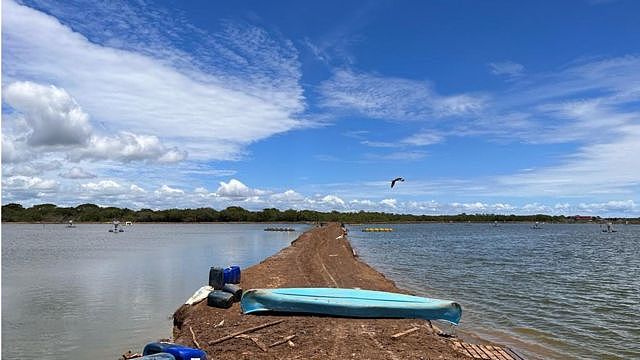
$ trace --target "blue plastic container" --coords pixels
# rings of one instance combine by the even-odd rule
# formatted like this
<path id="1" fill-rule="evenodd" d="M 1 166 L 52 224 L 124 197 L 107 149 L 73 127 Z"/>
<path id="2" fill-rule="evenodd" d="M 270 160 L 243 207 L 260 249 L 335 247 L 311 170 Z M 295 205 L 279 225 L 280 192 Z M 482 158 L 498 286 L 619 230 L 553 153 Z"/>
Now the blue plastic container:
<path id="1" fill-rule="evenodd" d="M 149 355 L 166 352 L 166 348 L 173 346 L 177 346 L 177 344 L 164 342 L 153 342 L 146 345 L 143 350 L 143 355 Z"/>
<path id="2" fill-rule="evenodd" d="M 232 283 L 236 284 L 239 284 L 241 280 L 241 272 L 240 267 L 236 265 L 229 266 L 234 274 L 234 280 L 236 280 Z"/>
<path id="3" fill-rule="evenodd" d="M 174 356 L 176 360 L 206 360 L 207 358 L 205 352 L 201 350 L 187 347 L 186 346 L 176 345 L 177 346 L 167 347 L 166 352 Z"/>
<path id="4" fill-rule="evenodd" d="M 176 360 L 176 359 L 172 354 L 168 353 L 160 352 L 162 353 L 159 353 L 147 355 L 137 358 L 139 360 Z"/>
<path id="5" fill-rule="evenodd" d="M 226 268 L 223 270 L 224 276 L 224 284 L 231 283 L 233 283 L 234 278 L 233 275 L 234 275 L 231 268 Z"/>

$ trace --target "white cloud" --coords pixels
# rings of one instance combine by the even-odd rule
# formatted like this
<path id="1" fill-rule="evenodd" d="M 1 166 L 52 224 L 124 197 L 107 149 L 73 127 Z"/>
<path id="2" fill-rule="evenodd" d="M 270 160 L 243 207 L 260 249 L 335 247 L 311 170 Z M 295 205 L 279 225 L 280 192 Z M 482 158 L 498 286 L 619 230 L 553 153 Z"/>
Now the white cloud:
<path id="1" fill-rule="evenodd" d="M 25 156 L 18 155 L 18 148 L 28 151 L 27 144 L 31 146 L 49 146 L 41 152 L 65 152 L 72 161 L 78 161 L 83 159 L 128 161 L 145 160 L 156 160 L 160 162 L 172 162 L 181 161 L 186 157 L 186 153 L 175 148 L 166 148 L 156 136 L 144 135 L 138 135 L 128 132 L 123 132 L 111 137 L 106 137 L 93 134 L 93 129 L 89 121 L 89 117 L 65 90 L 52 86 L 46 86 L 30 82 L 14 82 L 6 87 L 4 97 L 6 102 L 16 110 L 23 114 L 28 130 L 25 135 L 28 144 L 20 143 L 6 136 L 7 143 L 3 145 L 9 162 L 26 161 Z M 32 151 L 39 152 L 38 148 Z"/>
<path id="2" fill-rule="evenodd" d="M 56 160 L 52 160 L 48 162 L 37 162 L 35 161 L 27 163 L 28 162 L 20 163 L 13 163 L 7 164 L 2 167 L 2 171 L 3 175 L 8 176 L 14 176 L 18 175 L 29 176 L 41 175 L 49 171 L 54 170 L 60 169 L 62 167 L 62 163 Z"/>
<path id="3" fill-rule="evenodd" d="M 173 144 L 179 145 L 195 159 L 237 159 L 241 154 L 244 146 L 258 140 L 302 126 L 303 122 L 294 117 L 305 108 L 301 87 L 298 82 L 300 74 L 295 48 L 288 42 L 274 40 L 263 30 L 256 28 L 240 28 L 229 26 L 225 33 L 206 45 L 215 52 L 202 57 L 230 60 L 226 64 L 229 69 L 237 69 L 241 74 L 205 73 L 194 68 L 174 67 L 165 61 L 132 51 L 112 48 L 88 41 L 86 37 L 61 24 L 56 18 L 11 1 L 4 1 L 3 6 L 3 49 L 8 56 L 3 57 L 4 81 L 43 79 L 67 90 L 93 118 L 105 123 L 108 129 L 146 134 L 158 137 L 171 137 Z M 175 156 L 165 155 L 162 160 L 174 160 Z"/>
<path id="4" fill-rule="evenodd" d="M 626 193 L 633 192 L 640 184 L 640 157 L 636 156 L 640 153 L 640 126 L 627 126 L 619 130 L 620 134 L 612 139 L 608 137 L 580 148 L 577 153 L 565 159 L 560 165 L 547 167 L 509 176 L 500 177 L 496 179 L 505 193 L 516 194 L 533 194 L 557 196 L 588 196 L 592 197 L 605 194 Z"/>
<path id="5" fill-rule="evenodd" d="M 68 171 L 64 173 L 61 173 L 60 176 L 64 178 L 75 179 L 81 179 L 94 178 L 97 176 L 96 175 L 86 171 L 83 169 L 79 167 L 73 167 Z"/>
<path id="6" fill-rule="evenodd" d="M 222 182 L 219 183 L 220 185 L 216 192 L 218 196 L 229 198 L 249 198 L 256 195 L 261 195 L 265 193 L 264 191 L 256 189 L 252 189 L 247 186 L 238 180 L 232 178 L 228 183 Z"/>
<path id="7" fill-rule="evenodd" d="M 410 145 L 419 146 L 425 146 L 435 144 L 441 142 L 444 138 L 439 134 L 435 133 L 431 131 L 424 131 L 412 135 L 402 140 L 402 143 Z"/>
<path id="8" fill-rule="evenodd" d="M 475 212 L 484 211 L 487 207 L 487 205 L 483 203 L 479 202 L 474 202 L 476 203 L 451 203 L 452 207 L 462 209 L 465 211 L 471 211 Z"/>
<path id="9" fill-rule="evenodd" d="M 345 202 L 340 197 L 333 195 L 327 195 L 323 197 L 322 196 L 321 203 L 330 205 L 332 206 L 345 207 Z"/>
<path id="10" fill-rule="evenodd" d="M 518 63 L 510 61 L 505 61 L 501 62 L 495 62 L 489 63 L 489 67 L 491 68 L 491 72 L 496 75 L 505 75 L 513 77 L 520 76 L 524 71 L 524 66 Z"/>
<path id="11" fill-rule="evenodd" d="M 478 111 L 484 107 L 484 98 L 466 94 L 447 96 L 437 94 L 427 82 L 362 73 L 358 73 L 346 70 L 337 70 L 332 78 L 322 83 L 320 87 L 323 98 L 323 105 L 329 108 L 357 112 L 371 118 L 402 121 L 409 120 L 432 121 L 440 117 L 470 114 Z"/>
<path id="12" fill-rule="evenodd" d="M 91 182 L 80 185 L 81 189 L 91 192 L 103 194 L 114 194 L 121 193 L 125 188 L 117 182 L 112 180 L 102 180 L 97 182 Z"/>
<path id="13" fill-rule="evenodd" d="M 426 146 L 436 144 L 441 142 L 445 139 L 442 135 L 434 131 L 425 131 L 427 130 L 415 133 L 396 142 L 363 140 L 359 143 L 372 147 L 385 148 L 394 148 L 410 146 Z"/>
<path id="14" fill-rule="evenodd" d="M 372 155 L 368 158 L 374 158 L 383 160 L 402 161 L 414 161 L 422 159 L 426 157 L 427 153 L 423 151 L 398 151 L 400 152 L 395 152 L 387 154 L 379 155 Z"/>
<path id="15" fill-rule="evenodd" d="M 2 162 L 6 164 L 7 163 L 18 163 L 33 159 L 34 155 L 30 152 L 28 147 L 24 141 L 16 141 L 14 137 L 8 136 L 3 133 L 2 136 Z M 6 118 L 4 121 L 6 122 Z"/>
<path id="16" fill-rule="evenodd" d="M 3 176 L 2 181 L 2 188 L 6 195 L 3 194 L 3 203 L 14 202 L 26 203 L 30 201 L 41 203 L 44 202 L 50 202 L 52 197 L 56 194 L 59 189 L 59 183 L 53 180 L 45 179 L 35 176 L 27 176 L 17 175 L 15 176 Z"/>
<path id="17" fill-rule="evenodd" d="M 203 187 L 197 187 L 199 188 L 194 189 L 194 193 L 201 195 L 207 195 L 211 193 L 205 188 Z"/>
<path id="18" fill-rule="evenodd" d="M 376 203 L 370 200 L 366 199 L 362 200 L 356 199 L 349 201 L 349 204 L 356 209 L 370 208 L 375 207 Z"/>
<path id="19" fill-rule="evenodd" d="M 121 132 L 113 137 L 92 137 L 87 147 L 69 153 L 69 158 L 73 161 L 77 161 L 85 159 L 100 160 L 115 160 L 125 162 L 155 159 L 161 162 L 173 162 L 180 161 L 186 158 L 186 152 L 173 148 L 168 149 L 161 143 L 158 137 L 147 135 L 138 135 L 127 132 Z"/>
<path id="20" fill-rule="evenodd" d="M 3 187 L 9 188 L 13 190 L 25 190 L 52 191 L 57 189 L 58 185 L 57 181 L 43 179 L 39 177 L 17 176 L 12 176 L 3 179 Z"/>
<path id="21" fill-rule="evenodd" d="M 147 193 L 147 191 L 140 187 L 134 184 L 131 184 L 130 187 L 130 191 L 133 193 L 138 193 L 142 194 Z"/>
<path id="22" fill-rule="evenodd" d="M 638 210 L 638 205 L 632 200 L 621 200 L 617 201 L 611 201 L 600 203 L 580 203 L 577 207 L 579 210 L 591 212 L 600 213 L 604 212 L 606 213 L 610 212 L 619 213 L 629 213 Z"/>
<path id="23" fill-rule="evenodd" d="M 293 203 L 302 201 L 304 198 L 302 195 L 293 190 L 289 189 L 282 193 L 276 193 L 271 195 L 270 198 L 272 201 L 279 202 Z"/>
<path id="24" fill-rule="evenodd" d="M 185 193 L 185 191 L 177 188 L 173 188 L 167 185 L 163 185 L 153 193 L 158 197 L 170 197 L 183 196 Z"/>
<path id="25" fill-rule="evenodd" d="M 372 147 L 383 148 L 393 148 L 400 147 L 403 145 L 399 143 L 390 142 L 376 141 L 364 140 L 359 143 Z"/>
<path id="26" fill-rule="evenodd" d="M 22 113 L 31 130 L 26 141 L 33 146 L 79 145 L 86 143 L 91 133 L 91 127 L 88 116 L 65 90 L 52 86 L 44 86 L 30 82 L 14 82 L 4 88 L 3 99 L 12 107 Z"/>
<path id="27" fill-rule="evenodd" d="M 397 207 L 397 203 L 398 203 L 396 199 L 384 199 L 380 201 L 381 204 L 395 209 Z"/>
<path id="28" fill-rule="evenodd" d="M 184 160 L 187 156 L 187 155 L 186 151 L 181 151 L 178 149 L 174 147 L 165 151 L 163 149 L 163 153 L 159 158 L 158 156 L 158 161 L 162 163 L 171 163 L 178 162 Z"/>

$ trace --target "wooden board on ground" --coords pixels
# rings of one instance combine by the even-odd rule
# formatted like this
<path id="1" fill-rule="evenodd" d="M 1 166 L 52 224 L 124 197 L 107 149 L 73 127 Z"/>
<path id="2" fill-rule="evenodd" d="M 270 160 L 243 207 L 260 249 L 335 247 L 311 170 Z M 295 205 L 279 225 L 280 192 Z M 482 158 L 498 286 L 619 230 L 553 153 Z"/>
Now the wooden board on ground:
<path id="1" fill-rule="evenodd" d="M 466 343 L 459 340 L 453 340 L 452 342 L 455 349 L 465 355 L 472 357 L 473 359 L 492 360 L 523 360 L 525 359 L 509 348 L 492 345 L 482 345 Z"/>

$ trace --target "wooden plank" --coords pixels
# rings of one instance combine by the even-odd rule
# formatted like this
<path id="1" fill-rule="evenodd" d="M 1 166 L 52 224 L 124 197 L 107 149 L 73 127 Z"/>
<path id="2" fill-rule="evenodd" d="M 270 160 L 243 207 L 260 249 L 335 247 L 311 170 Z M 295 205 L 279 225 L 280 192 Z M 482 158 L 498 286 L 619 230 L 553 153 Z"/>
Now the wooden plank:
<path id="1" fill-rule="evenodd" d="M 509 360 L 517 360 L 517 358 L 516 358 L 509 353 L 506 349 L 503 348 L 499 350 L 503 353 L 503 355 Z"/>
<path id="2" fill-rule="evenodd" d="M 490 360 L 501 360 L 495 356 L 487 347 L 486 345 L 478 345 L 483 354 L 484 355 Z"/>
<path id="3" fill-rule="evenodd" d="M 514 360 L 509 354 L 504 351 L 502 347 L 494 346 L 493 347 L 494 352 L 500 355 L 502 360 Z"/>
<path id="4" fill-rule="evenodd" d="M 473 357 L 473 356 L 467 349 L 463 347 L 460 341 L 454 341 L 454 346 L 456 349 L 457 350 L 463 354 L 468 356 Z"/>
<path id="5" fill-rule="evenodd" d="M 505 359 L 499 351 L 498 352 L 499 348 L 494 346 L 488 345 L 486 345 L 485 348 L 491 355 L 493 359 L 498 360 L 508 360 L 510 359 Z"/>
<path id="6" fill-rule="evenodd" d="M 477 352 L 478 353 L 480 358 L 484 360 L 491 360 L 491 358 L 489 357 L 483 352 L 481 347 L 475 344 L 470 344 Z"/>
<path id="7" fill-rule="evenodd" d="M 509 347 L 505 347 L 505 351 L 510 355 L 516 360 L 526 360 L 510 348 Z"/>
<path id="8" fill-rule="evenodd" d="M 496 359 L 501 360 L 511 360 L 509 359 L 504 357 L 500 352 L 498 347 L 490 345 L 485 346 L 485 347 Z"/>
<path id="9" fill-rule="evenodd" d="M 465 346 L 465 343 L 461 342 L 460 341 L 460 346 L 464 349 L 469 356 L 473 358 L 477 358 L 476 357 L 472 351 L 470 351 L 470 349 Z"/>
<path id="10" fill-rule="evenodd" d="M 472 344 L 466 343 L 462 343 L 463 346 L 470 352 L 472 357 L 476 359 L 482 359 L 482 357 L 480 353 L 474 348 Z"/>

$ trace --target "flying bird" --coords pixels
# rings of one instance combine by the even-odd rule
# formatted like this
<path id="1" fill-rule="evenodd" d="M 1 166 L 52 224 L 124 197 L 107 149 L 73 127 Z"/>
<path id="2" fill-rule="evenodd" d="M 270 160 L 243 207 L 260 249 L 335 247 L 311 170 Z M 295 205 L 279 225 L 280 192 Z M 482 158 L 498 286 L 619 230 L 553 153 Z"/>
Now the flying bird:
<path id="1" fill-rule="evenodd" d="M 393 188 L 396 182 L 401 181 L 399 182 L 403 182 L 405 181 L 404 178 L 400 177 L 396 178 L 391 181 L 391 188 Z"/>

